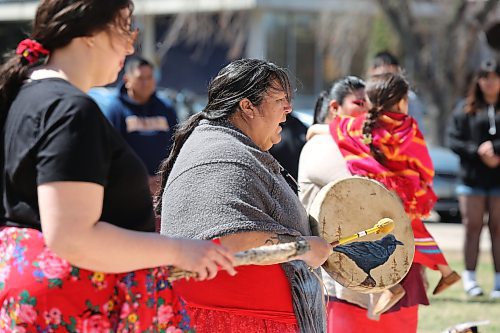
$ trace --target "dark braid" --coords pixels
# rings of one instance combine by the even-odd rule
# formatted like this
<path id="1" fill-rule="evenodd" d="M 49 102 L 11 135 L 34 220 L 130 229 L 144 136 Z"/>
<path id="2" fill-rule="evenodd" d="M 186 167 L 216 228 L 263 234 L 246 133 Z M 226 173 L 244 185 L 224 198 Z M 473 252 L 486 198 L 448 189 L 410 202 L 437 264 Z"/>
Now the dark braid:
<path id="1" fill-rule="evenodd" d="M 380 108 L 372 108 L 368 111 L 365 122 L 364 122 L 362 131 L 363 135 L 363 139 L 364 143 L 369 145 L 371 153 L 377 161 L 382 162 L 385 160 L 384 154 L 378 149 L 374 146 L 372 139 L 372 131 L 376 126 L 378 118 L 383 109 L 379 107 Z"/>
<path id="2" fill-rule="evenodd" d="M 204 119 L 209 120 L 219 120 L 227 117 L 227 115 L 220 113 L 210 113 L 203 111 L 192 116 L 177 128 L 173 136 L 173 142 L 169 156 L 160 164 L 158 175 L 160 176 L 160 183 L 161 185 L 157 193 L 155 193 L 155 210 L 156 214 L 160 214 L 161 210 L 161 199 L 167 182 L 168 176 L 170 173 L 183 145 L 190 135 L 198 125 L 200 121 Z"/>
<path id="3" fill-rule="evenodd" d="M 283 69 L 266 61 L 254 59 L 244 59 L 235 61 L 224 67 L 210 83 L 208 89 L 208 103 L 202 112 L 192 116 L 175 131 L 171 152 L 168 157 L 161 163 L 159 171 L 161 186 L 155 197 L 155 211 L 157 215 L 161 215 L 162 197 L 167 181 L 182 147 L 202 119 L 213 120 L 227 119 L 238 110 L 240 101 L 246 98 L 255 106 L 260 106 L 266 92 L 270 89 L 281 89 L 287 93 L 287 98 L 291 102 L 292 94 L 291 84 L 287 72 Z"/>
<path id="4" fill-rule="evenodd" d="M 378 149 L 374 145 L 372 141 L 372 131 L 376 128 L 380 114 L 384 111 L 392 111 L 402 99 L 407 98 L 409 87 L 408 82 L 401 74 L 386 73 L 385 74 L 375 75 L 367 82 L 366 93 L 371 104 L 372 105 L 366 117 L 362 131 L 365 144 L 369 145 L 372 154 L 376 160 L 382 163 L 385 159 L 384 154 Z"/>
<path id="5" fill-rule="evenodd" d="M 167 182 L 168 176 L 170 173 L 183 145 L 193 131 L 204 117 L 204 112 L 200 112 L 192 116 L 187 120 L 181 124 L 179 126 L 175 131 L 173 138 L 173 142 L 169 156 L 160 164 L 158 175 L 160 176 L 160 182 L 161 186 L 155 195 L 155 213 L 160 216 L 161 210 L 162 196 Z"/>
<path id="6" fill-rule="evenodd" d="M 324 120 L 327 116 L 329 109 L 329 104 L 328 106 L 330 100 L 328 99 L 329 93 L 325 90 L 319 94 L 319 95 L 316 101 L 314 111 L 313 124 L 319 124 L 324 123 Z"/>

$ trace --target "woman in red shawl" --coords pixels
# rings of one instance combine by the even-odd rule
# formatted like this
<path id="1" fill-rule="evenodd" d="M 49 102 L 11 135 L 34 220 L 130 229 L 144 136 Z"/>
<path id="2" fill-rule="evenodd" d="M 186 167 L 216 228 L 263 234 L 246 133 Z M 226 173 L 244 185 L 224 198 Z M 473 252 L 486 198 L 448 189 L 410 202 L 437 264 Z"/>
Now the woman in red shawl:
<path id="1" fill-rule="evenodd" d="M 437 294 L 459 280 L 460 276 L 449 267 L 440 249 L 420 219 L 429 213 L 437 199 L 431 187 L 434 174 L 433 166 L 423 137 L 414 119 L 408 115 L 408 83 L 400 74 L 381 74 L 373 77 L 366 86 L 366 91 L 371 107 L 368 113 L 357 117 L 337 116 L 330 125 L 330 131 L 346 160 L 349 171 L 354 175 L 369 177 L 383 183 L 387 188 L 396 192 L 400 197 L 411 220 L 415 241 L 415 255 L 413 265 L 423 265 L 441 272 L 442 277 L 433 293 Z M 418 316 L 416 309 L 421 302 L 416 294 L 414 300 L 406 305 L 414 308 L 415 324 Z M 423 281 L 415 281 L 420 285 Z"/>

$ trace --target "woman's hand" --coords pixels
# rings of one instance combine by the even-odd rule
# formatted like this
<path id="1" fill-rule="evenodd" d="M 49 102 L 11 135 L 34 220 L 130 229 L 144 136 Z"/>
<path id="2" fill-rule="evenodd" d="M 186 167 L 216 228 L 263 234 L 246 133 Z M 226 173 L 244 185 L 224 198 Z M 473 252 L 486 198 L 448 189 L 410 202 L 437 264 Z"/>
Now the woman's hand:
<path id="1" fill-rule="evenodd" d="M 296 257 L 296 259 L 302 260 L 306 262 L 310 267 L 317 268 L 323 264 L 328 258 L 332 251 L 332 246 L 324 239 L 320 237 L 316 236 L 306 236 L 302 237 L 309 243 L 311 249 L 304 254 Z"/>
<path id="2" fill-rule="evenodd" d="M 209 241 L 171 238 L 171 241 L 175 243 L 175 247 L 177 250 L 176 258 L 173 263 L 174 266 L 179 268 L 197 273 L 197 280 L 211 279 L 215 277 L 220 268 L 226 270 L 230 275 L 234 276 L 236 272 L 233 266 L 234 262 L 234 256 L 224 247 L 213 243 Z"/>
<path id="3" fill-rule="evenodd" d="M 478 153 L 481 157 L 484 156 L 492 157 L 495 156 L 494 148 L 493 145 L 492 141 L 484 141 L 478 148 Z"/>
<path id="4" fill-rule="evenodd" d="M 500 156 L 496 155 L 494 151 L 493 143 L 490 141 L 484 141 L 478 148 L 477 153 L 484 164 L 490 168 L 495 168 L 499 166 L 500 164 Z"/>
<path id="5" fill-rule="evenodd" d="M 500 157 L 497 155 L 495 155 L 493 144 L 491 141 L 485 141 L 478 147 L 478 151 L 477 151 L 479 156 L 483 162 L 485 164 L 490 168 L 495 168 L 499 166 L 500 164 Z"/>

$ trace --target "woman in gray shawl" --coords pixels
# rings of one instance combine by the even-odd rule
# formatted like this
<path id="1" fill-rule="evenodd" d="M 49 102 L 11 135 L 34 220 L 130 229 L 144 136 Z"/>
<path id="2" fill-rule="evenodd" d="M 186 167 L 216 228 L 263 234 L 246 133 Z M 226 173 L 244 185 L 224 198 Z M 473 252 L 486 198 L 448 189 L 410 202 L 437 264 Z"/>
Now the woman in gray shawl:
<path id="1" fill-rule="evenodd" d="M 331 248 L 325 240 L 312 234 L 307 215 L 293 189 L 296 183 L 267 151 L 280 140 L 281 125 L 292 110 L 290 81 L 284 69 L 263 60 L 244 59 L 232 62 L 220 71 L 209 85 L 208 104 L 202 112 L 193 116 L 176 131 L 170 156 L 161 165 L 162 190 L 159 194 L 157 211 L 161 214 L 161 233 L 173 237 L 213 240 L 236 252 L 268 244 L 284 243 L 304 239 L 310 244 L 312 250 L 293 261 L 274 265 L 237 267 L 238 273 L 234 278 L 221 271 L 214 280 L 207 281 L 180 281 L 174 286 L 187 303 L 189 313 L 197 332 L 325 332 L 325 315 L 322 297 L 321 283 L 313 269 L 318 267 L 327 259 Z"/>

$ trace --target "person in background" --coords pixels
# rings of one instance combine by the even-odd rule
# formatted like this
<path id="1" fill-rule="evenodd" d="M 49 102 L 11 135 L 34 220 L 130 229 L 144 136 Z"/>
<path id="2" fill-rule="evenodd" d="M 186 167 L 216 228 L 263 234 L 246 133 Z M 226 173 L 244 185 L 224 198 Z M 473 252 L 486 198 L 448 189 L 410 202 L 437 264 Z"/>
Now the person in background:
<path id="1" fill-rule="evenodd" d="M 497 62 L 490 60 L 482 63 L 480 68 L 471 83 L 467 97 L 464 102 L 458 104 L 452 115 L 447 133 L 448 145 L 460 158 L 461 169 L 460 174 L 461 184 L 457 188 L 460 210 L 465 231 L 464 247 L 465 271 L 463 275 L 463 285 L 468 296 L 475 297 L 483 294 L 483 290 L 478 284 L 476 278 L 476 269 L 479 251 L 480 235 L 483 227 L 485 211 L 488 213 L 488 225 L 491 239 L 493 263 L 495 272 L 494 283 L 494 289 L 489 296 L 494 299 L 500 299 L 500 132 L 500 67 Z"/>
<path id="2" fill-rule="evenodd" d="M 402 69 L 397 58 L 393 54 L 388 51 L 381 51 L 376 54 L 372 60 L 372 62 L 368 70 L 368 76 L 370 77 L 376 75 L 387 73 L 400 74 L 402 73 Z M 425 106 L 424 105 L 416 93 L 410 89 L 408 93 L 408 103 L 409 115 L 413 117 L 417 121 L 420 131 L 424 134 L 426 133 L 424 119 L 426 112 Z"/>
<path id="3" fill-rule="evenodd" d="M 299 198 L 308 212 L 319 191 L 330 182 L 346 178 L 351 176 L 344 158 L 329 131 L 327 125 L 331 123 L 336 116 L 350 116 L 354 117 L 364 114 L 368 111 L 368 105 L 365 93 L 365 82 L 356 76 L 346 76 L 334 82 L 330 90 L 321 92 L 317 100 L 314 111 L 314 127 L 320 129 L 316 124 L 323 124 L 325 130 L 314 133 L 304 146 L 300 156 L 298 181 L 299 185 Z M 327 332 L 331 333 L 337 331 L 335 322 L 339 319 L 334 311 L 335 302 L 348 302 L 355 307 L 359 306 L 365 309 L 374 309 L 374 304 L 378 299 L 366 294 L 362 294 L 348 289 L 335 282 L 323 269 L 322 276 L 327 294 Z M 385 321 L 387 316 L 391 317 L 392 315 L 383 315 L 381 319 L 379 315 L 372 312 L 367 314 L 371 319 Z M 403 296 L 398 295 L 393 304 Z M 352 327 L 356 326 L 356 322 L 351 322 Z M 364 329 L 370 330 L 370 327 L 365 325 Z"/>
<path id="4" fill-rule="evenodd" d="M 167 237 L 154 233 L 154 217 L 146 170 L 141 162 L 106 119 L 95 103 L 86 93 L 91 87 L 105 85 L 115 80 L 123 65 L 125 57 L 134 51 L 133 45 L 137 32 L 129 30 L 133 6 L 129 0 L 44 0 L 39 2 L 30 38 L 22 41 L 0 69 L 1 148 L 3 165 L 1 187 L 3 214 L 0 219 L 0 332 L 158 332 L 193 332 L 183 302 L 179 299 L 167 279 L 172 265 L 198 273 L 201 280 L 215 277 L 219 266 L 234 274 L 232 254 L 222 247 L 209 242 Z"/>
<path id="5" fill-rule="evenodd" d="M 208 102 L 203 111 L 193 116 L 176 131 L 172 152 L 161 168 L 162 188 L 157 208 L 161 213 L 161 233 L 175 237 L 215 240 L 235 252 L 261 246 L 305 240 L 310 244 L 311 250 L 292 261 L 279 264 L 242 266 L 236 268 L 238 273 L 234 278 L 222 272 L 210 283 L 189 281 L 180 281 L 174 285 L 185 301 L 197 332 L 302 332 L 306 333 L 324 332 L 326 324 L 321 285 L 316 270 L 328 257 L 332 247 L 322 237 L 313 236 L 307 214 L 296 194 L 296 183 L 268 151 L 281 140 L 281 126 L 291 111 L 292 90 L 286 70 L 266 61 L 254 59 L 240 59 L 232 62 L 221 70 L 208 86 Z"/>
<path id="6" fill-rule="evenodd" d="M 299 190 L 298 194 L 301 201 L 308 212 L 314 199 L 320 190 L 331 181 L 347 177 L 351 175 L 348 170 L 343 157 L 325 125 L 325 130 L 311 137 L 304 146 L 300 155 L 298 177 Z M 320 124 L 329 124 L 338 115 L 346 115 L 357 116 L 368 111 L 366 98 L 364 89 L 365 85 L 364 81 L 357 77 L 353 76 L 347 76 L 334 82 L 329 91 L 323 91 L 319 96 L 316 103 L 314 112 L 313 125 Z"/>
<path id="7" fill-rule="evenodd" d="M 294 116 L 293 112 L 287 116 L 287 121 L 282 124 L 282 130 L 281 134 L 282 140 L 277 144 L 272 147 L 269 151 L 273 156 L 290 174 L 296 180 L 298 176 L 298 168 L 300 153 L 306 141 L 307 126 L 302 123 L 298 118 Z"/>
<path id="8" fill-rule="evenodd" d="M 415 239 L 415 255 L 410 270 L 401 283 L 404 295 L 395 305 L 384 301 L 393 299 L 392 292 L 401 293 L 392 288 L 383 292 L 377 304 L 389 304 L 390 308 L 387 312 L 387 317 L 378 324 L 372 321 L 368 322 L 362 310 L 341 302 L 334 302 L 333 311 L 337 320 L 333 323 L 337 332 L 357 332 L 347 328 L 355 322 L 361 327 L 370 327 L 370 332 L 416 332 L 418 324 L 418 304 L 429 305 L 423 281 L 422 265 L 441 272 L 442 278 L 432 293 L 438 294 L 459 280 L 460 276 L 450 268 L 438 246 L 423 224 L 421 218 L 430 212 L 437 198 L 432 190 L 433 166 L 425 142 L 416 122 L 412 117 L 408 117 L 408 82 L 399 74 L 386 73 L 371 77 L 367 83 L 366 92 L 370 106 L 367 113 L 354 118 L 349 116 L 336 116 L 330 124 L 330 132 L 347 162 L 347 166 L 351 174 L 375 179 L 399 196 L 410 219 Z"/>
<path id="9" fill-rule="evenodd" d="M 159 186 L 159 180 L 156 174 L 162 160 L 169 155 L 173 131 L 178 122 L 175 110 L 171 105 L 157 96 L 153 65 L 148 61 L 139 57 L 132 57 L 126 62 L 123 83 L 120 87 L 118 95 L 113 97 L 109 104 L 103 110 L 104 114 L 125 140 L 144 163 L 148 171 L 151 194 L 157 193 Z"/>

